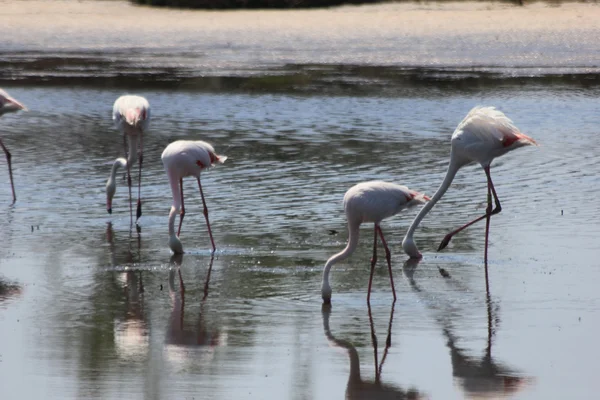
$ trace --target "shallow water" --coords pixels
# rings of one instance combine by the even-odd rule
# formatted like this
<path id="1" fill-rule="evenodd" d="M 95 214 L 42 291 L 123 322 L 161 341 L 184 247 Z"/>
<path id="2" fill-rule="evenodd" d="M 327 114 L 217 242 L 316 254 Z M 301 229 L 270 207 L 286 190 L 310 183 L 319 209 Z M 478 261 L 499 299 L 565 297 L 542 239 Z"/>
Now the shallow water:
<path id="1" fill-rule="evenodd" d="M 113 159 L 122 154 L 122 141 L 109 119 L 112 104 L 128 85 L 69 84 L 70 80 L 54 76 L 43 87 L 34 80 L 15 81 L 7 89 L 32 111 L 1 117 L 2 140 L 12 152 L 18 202 L 11 207 L 8 174 L 0 170 L 0 306 L 0 386 L 6 398 L 273 398 L 282 399 L 385 398 L 592 398 L 595 394 L 599 298 L 597 293 L 600 210 L 595 194 L 600 186 L 598 155 L 598 85 L 552 80 L 502 78 L 485 85 L 464 78 L 452 85 L 434 79 L 414 82 L 410 90 L 400 83 L 381 93 L 361 90 L 360 83 L 348 84 L 348 93 L 267 89 L 260 91 L 179 90 L 149 81 L 132 83 L 152 104 L 151 129 L 144 142 L 141 233 L 130 230 L 126 188 L 120 180 L 111 215 L 106 214 L 104 187 Z M 341 203 L 344 192 L 356 182 L 373 179 L 394 181 L 433 195 L 445 173 L 452 130 L 474 104 L 495 105 L 512 118 L 522 131 L 538 140 L 540 147 L 520 149 L 496 161 L 491 171 L 504 210 L 492 219 L 489 263 L 490 295 L 486 295 L 483 260 L 483 223 L 458 235 L 444 252 L 434 251 L 446 232 L 485 211 L 485 174 L 475 165 L 463 169 L 446 195 L 422 223 L 415 236 L 425 257 L 418 265 L 407 263 L 399 243 L 417 210 L 408 210 L 382 224 L 391 251 L 398 299 L 393 308 L 386 267 L 379 261 L 369 309 L 365 301 L 371 248 L 371 227 L 364 225 L 359 250 L 332 270 L 333 307 L 322 310 L 320 295 L 321 270 L 326 259 L 345 245 L 346 227 Z M 195 180 L 186 181 L 186 215 L 181 238 L 187 254 L 173 258 L 167 246 L 167 219 L 172 197 L 159 155 L 169 142 L 182 138 L 207 140 L 230 159 L 201 176 L 217 250 L 213 260 Z M 438 268 L 448 271 L 451 278 L 442 278 Z M 341 74 L 348 83 L 352 74 Z"/>

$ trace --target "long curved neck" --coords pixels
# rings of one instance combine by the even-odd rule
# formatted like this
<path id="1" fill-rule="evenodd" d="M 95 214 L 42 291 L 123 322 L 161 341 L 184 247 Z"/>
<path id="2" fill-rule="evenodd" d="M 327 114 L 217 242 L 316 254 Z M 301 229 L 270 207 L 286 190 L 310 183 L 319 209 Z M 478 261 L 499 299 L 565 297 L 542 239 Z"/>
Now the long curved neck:
<path id="1" fill-rule="evenodd" d="M 441 198 L 445 193 L 451 184 L 457 172 L 461 165 L 454 161 L 451 154 L 451 159 L 444 179 L 440 186 L 429 202 L 426 203 L 415 218 L 412 223 L 408 230 L 404 240 L 408 238 L 412 239 L 415 231 L 424 217 L 435 205 Z"/>
<path id="2" fill-rule="evenodd" d="M 126 168 L 127 166 L 127 160 L 124 158 L 117 158 L 114 162 L 111 171 L 107 184 L 107 186 L 116 184 L 116 175 L 120 167 L 121 168 Z"/>
<path id="3" fill-rule="evenodd" d="M 330 288 L 329 281 L 329 275 L 331 267 L 337 262 L 342 260 L 346 258 L 352 254 L 356 248 L 358 243 L 359 233 L 359 228 L 360 224 L 349 220 L 348 223 L 349 236 L 347 245 L 342 251 L 334 255 L 328 259 L 325 265 L 323 273 L 322 288 Z"/>
<path id="4" fill-rule="evenodd" d="M 170 236 L 174 236 L 175 234 L 174 228 L 175 220 L 180 211 L 181 205 L 181 189 L 179 186 L 179 181 L 176 176 L 172 174 L 167 171 L 169 181 L 172 192 L 173 202 L 169 215 L 169 223 L 168 227 Z"/>
<path id="5" fill-rule="evenodd" d="M 127 162 L 130 167 L 131 169 L 131 167 L 137 158 L 138 144 L 138 136 L 136 135 L 128 135 L 128 147 Z"/>
<path id="6" fill-rule="evenodd" d="M 113 164 L 112 168 L 111 173 L 107 182 L 107 186 L 112 185 L 116 185 L 116 175 L 119 168 L 127 168 L 128 164 L 131 167 L 137 156 L 137 143 L 138 141 L 137 136 L 130 136 L 128 142 L 129 151 L 128 149 L 127 159 L 121 157 L 116 159 Z"/>

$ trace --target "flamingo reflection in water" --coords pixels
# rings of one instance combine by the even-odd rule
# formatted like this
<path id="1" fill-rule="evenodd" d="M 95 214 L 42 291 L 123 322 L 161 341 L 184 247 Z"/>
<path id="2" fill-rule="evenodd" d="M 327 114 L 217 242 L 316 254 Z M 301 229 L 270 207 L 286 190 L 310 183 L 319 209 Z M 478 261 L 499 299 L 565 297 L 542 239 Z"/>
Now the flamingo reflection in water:
<path id="1" fill-rule="evenodd" d="M 325 303 L 322 307 L 323 326 L 325 334 L 329 342 L 333 345 L 347 350 L 350 361 L 350 369 L 345 399 L 393 399 L 397 400 L 404 399 L 410 400 L 424 398 L 424 396 L 414 389 L 405 390 L 396 386 L 382 383 L 381 379 L 382 369 L 388 353 L 391 343 L 392 326 L 394 310 L 394 303 L 392 303 L 385 347 L 382 355 L 381 362 L 378 362 L 378 344 L 373 321 L 370 304 L 368 304 L 368 311 L 371 330 L 371 335 L 374 352 L 375 380 L 373 381 L 366 380 L 361 377 L 359 355 L 354 345 L 348 341 L 336 338 L 331 332 L 330 323 L 331 306 Z"/>
<path id="2" fill-rule="evenodd" d="M 495 328 L 499 322 L 498 313 L 498 307 L 494 306 L 489 290 L 486 290 L 487 322 L 487 344 L 483 356 L 479 359 L 467 355 L 467 351 L 457 345 L 459 339 L 453 331 L 453 327 L 451 321 L 443 316 L 452 314 L 449 309 L 439 310 L 424 301 L 432 311 L 436 312 L 436 320 L 442 328 L 442 332 L 446 339 L 446 345 L 450 352 L 453 375 L 460 385 L 466 398 L 505 398 L 525 389 L 533 382 L 533 378 L 524 376 L 519 372 L 507 366 L 495 361 L 492 352 L 493 339 L 495 334 Z M 414 273 L 419 260 L 410 259 L 403 265 L 403 272 L 407 279 L 411 288 L 422 300 L 426 293 L 417 283 L 414 278 Z M 450 279 L 445 282 L 452 282 Z"/>
<path id="3" fill-rule="evenodd" d="M 172 267 L 169 272 L 168 286 L 172 305 L 172 309 L 169 319 L 169 324 L 167 329 L 165 350 L 167 357 L 172 363 L 180 365 L 197 359 L 198 354 L 192 347 L 202 347 L 202 353 L 213 359 L 215 348 L 226 344 L 227 338 L 227 333 L 210 326 L 205 317 L 206 313 L 204 308 L 209 291 L 210 277 L 215 256 L 211 257 L 204 286 L 204 295 L 200 303 L 200 312 L 193 328 L 188 328 L 184 322 L 185 302 L 185 286 L 181 272 L 182 254 L 174 254 L 171 258 Z M 176 287 L 175 280 L 176 274 L 178 278 L 178 288 Z"/>
<path id="4" fill-rule="evenodd" d="M 115 345 L 120 358 L 138 360 L 147 356 L 149 347 L 149 332 L 144 303 L 144 288 L 141 270 L 133 270 L 128 267 L 135 263 L 131 236 L 128 237 L 126 246 L 124 241 L 116 240 L 112 224 L 108 222 L 106 230 L 106 238 L 109 245 L 111 266 L 115 269 L 119 280 L 123 288 L 124 308 L 123 313 L 114 318 L 114 329 Z M 140 240 L 138 235 L 137 246 L 138 254 L 140 247 Z"/>

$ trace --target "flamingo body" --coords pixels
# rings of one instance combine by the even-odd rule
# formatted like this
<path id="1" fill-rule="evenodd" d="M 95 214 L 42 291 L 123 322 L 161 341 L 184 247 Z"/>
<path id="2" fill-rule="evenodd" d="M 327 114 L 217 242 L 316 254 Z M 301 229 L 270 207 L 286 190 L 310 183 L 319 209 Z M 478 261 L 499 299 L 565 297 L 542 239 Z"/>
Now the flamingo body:
<path id="1" fill-rule="evenodd" d="M 382 220 L 397 214 L 404 209 L 425 203 L 429 198 L 424 194 L 411 190 L 405 186 L 382 181 L 369 181 L 360 183 L 352 187 L 346 192 L 343 202 L 348 226 L 349 236 L 348 243 L 345 249 L 331 257 L 325 264 L 322 283 L 322 297 L 325 303 L 330 303 L 332 291 L 329 282 L 329 273 L 332 266 L 336 263 L 350 256 L 354 251 L 358 243 L 359 228 L 362 223 L 369 222 L 375 223 L 375 238 L 370 280 L 367 300 L 370 300 L 370 289 L 376 257 L 377 234 L 379 233 L 386 252 L 392 287 L 395 296 L 391 274 L 390 253 L 379 225 Z"/>
<path id="2" fill-rule="evenodd" d="M 0 89 L 0 116 L 1 116 L 7 113 L 15 112 L 21 110 L 27 111 L 27 108 L 21 103 L 12 97 L 4 90 Z M 4 152 L 7 160 L 8 167 L 11 186 L 13 198 L 13 203 L 16 202 L 16 193 L 14 188 L 14 184 L 12 172 L 11 154 L 0 139 L 0 146 Z"/>
<path id="3" fill-rule="evenodd" d="M 123 133 L 130 135 L 137 135 L 142 133 L 148 129 L 150 118 L 150 106 L 148 101 L 143 97 L 135 95 L 123 95 L 116 100 L 113 106 L 113 120 L 117 129 Z"/>
<path id="4" fill-rule="evenodd" d="M 107 202 L 107 210 L 110 215 L 112 212 L 112 200 L 116 191 L 116 183 L 115 178 L 118 168 L 125 168 L 127 171 L 127 179 L 129 190 L 130 215 L 132 219 L 131 179 L 131 166 L 138 158 L 139 162 L 138 191 L 138 197 L 136 217 L 136 221 L 142 216 L 141 205 L 141 175 L 143 159 L 143 135 L 147 130 L 149 126 L 150 116 L 150 106 L 148 101 L 144 97 L 133 95 L 123 95 L 116 100 L 113 106 L 113 119 L 115 126 L 124 136 L 125 158 L 117 158 L 113 164 L 110 176 L 106 184 Z M 138 141 L 139 143 L 139 158 L 138 155 Z"/>
<path id="5" fill-rule="evenodd" d="M 457 164 L 462 166 L 476 161 L 483 167 L 489 166 L 492 160 L 520 147 L 537 144 L 533 139 L 523 134 L 506 115 L 492 107 L 474 107 L 458 126 L 451 137 L 451 154 Z"/>
<path id="6" fill-rule="evenodd" d="M 178 254 L 183 253 L 182 243 L 178 240 L 185 211 L 183 199 L 183 178 L 190 176 L 196 177 L 199 185 L 200 192 L 204 206 L 204 212 L 214 253 L 215 248 L 208 218 L 208 214 L 200 182 L 200 172 L 216 164 L 224 163 L 227 157 L 222 155 L 217 155 L 212 145 L 203 141 L 178 140 L 168 145 L 163 152 L 161 158 L 167 174 L 171 188 L 173 197 L 173 204 L 170 211 L 169 218 L 169 246 L 174 253 Z M 180 222 L 178 232 L 175 233 L 174 225 L 175 217 L 180 212 Z"/>
<path id="7" fill-rule="evenodd" d="M 414 232 L 423 218 L 443 196 L 449 187 L 459 169 L 469 163 L 476 162 L 480 164 L 486 173 L 488 184 L 488 206 L 486 214 L 451 232 L 446 236 L 440 245 L 438 250 L 445 248 L 454 234 L 480 220 L 486 218 L 486 230 L 485 259 L 487 260 L 487 246 L 489 230 L 489 220 L 490 216 L 500 212 L 501 206 L 491 179 L 490 170 L 490 165 L 494 158 L 499 157 L 518 148 L 529 145 L 537 145 L 534 139 L 522 133 L 506 115 L 492 107 L 478 107 L 472 109 L 460 123 L 452 135 L 450 161 L 446 175 L 442 183 L 430 201 L 419 213 L 415 218 L 402 242 L 403 250 L 412 258 L 421 258 L 422 256 L 413 238 Z M 492 211 L 492 194 L 495 202 L 496 208 Z"/>

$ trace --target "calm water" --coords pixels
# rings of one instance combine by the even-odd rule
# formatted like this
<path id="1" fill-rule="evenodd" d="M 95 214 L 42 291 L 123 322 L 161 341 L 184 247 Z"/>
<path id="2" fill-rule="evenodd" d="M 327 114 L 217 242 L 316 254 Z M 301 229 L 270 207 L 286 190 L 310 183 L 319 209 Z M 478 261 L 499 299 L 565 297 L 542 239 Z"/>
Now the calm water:
<path id="1" fill-rule="evenodd" d="M 573 82 L 559 75 L 483 80 L 466 78 L 440 79 L 430 72 L 421 79 L 386 84 L 386 91 L 366 90 L 351 68 L 339 65 L 324 76 L 341 77 L 346 86 L 322 92 L 305 83 L 248 90 L 178 90 L 183 78 L 174 75 L 175 85 L 140 81 L 99 84 L 93 74 L 78 81 L 54 76 L 41 87 L 36 76 L 3 85 L 32 111 L 1 117 L 2 139 L 12 152 L 18 202 L 10 207 L 10 186 L 4 162 L 0 174 L 0 384 L 4 398 L 285 399 L 390 398 L 592 398 L 597 391 L 596 376 L 600 265 L 597 239 L 600 235 L 598 110 L 600 90 L 593 72 Z M 382 224 L 392 251 L 398 299 L 393 307 L 386 267 L 379 262 L 369 309 L 366 302 L 372 228 L 364 225 L 360 245 L 354 256 L 332 269 L 333 307 L 322 310 L 320 294 L 321 268 L 328 257 L 345 246 L 346 230 L 341 200 L 346 190 L 357 182 L 373 179 L 394 181 L 433 195 L 446 171 L 451 131 L 475 104 L 496 105 L 542 146 L 520 149 L 496 161 L 491 171 L 504 211 L 492 219 L 489 268 L 491 292 L 486 295 L 483 260 L 483 223 L 462 233 L 440 254 L 434 249 L 448 231 L 485 211 L 485 174 L 475 165 L 463 169 L 442 201 L 421 224 L 416 236 L 425 258 L 418 264 L 408 263 L 399 243 L 418 209 L 405 212 Z M 144 141 L 143 208 L 140 233 L 130 230 L 126 188 L 120 180 L 111 216 L 106 213 L 104 186 L 114 159 L 122 154 L 122 141 L 109 119 L 113 101 L 131 87 L 149 99 L 153 110 L 151 129 Z M 195 180 L 185 182 L 187 212 L 181 238 L 187 254 L 175 259 L 167 247 L 167 219 L 172 197 L 159 155 L 169 142 L 182 138 L 207 140 L 230 159 L 201 176 L 218 250 L 213 259 Z M 451 278 L 443 278 L 437 268 L 448 270 Z M 376 73 L 395 73 L 378 65 Z M 90 69 L 101 67 L 88 59 Z"/>

